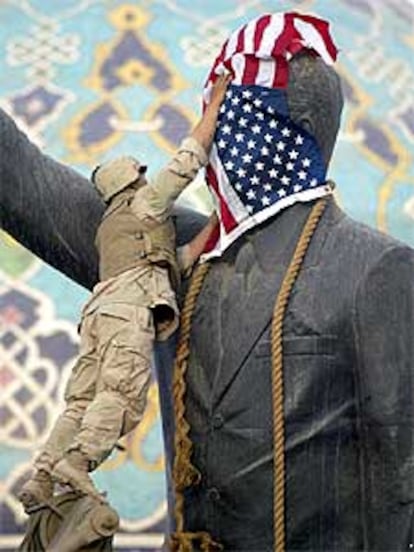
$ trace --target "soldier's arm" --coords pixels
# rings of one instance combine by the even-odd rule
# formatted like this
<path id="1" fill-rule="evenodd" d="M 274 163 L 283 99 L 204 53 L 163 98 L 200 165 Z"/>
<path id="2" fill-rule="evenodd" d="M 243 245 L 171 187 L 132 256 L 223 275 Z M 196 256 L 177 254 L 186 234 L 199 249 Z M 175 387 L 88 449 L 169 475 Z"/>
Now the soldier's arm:
<path id="1" fill-rule="evenodd" d="M 169 215 L 173 203 L 188 184 L 192 182 L 201 168 L 207 164 L 209 152 L 214 135 L 220 106 L 224 98 L 227 87 L 230 81 L 230 75 L 221 75 L 217 80 L 212 90 L 210 102 L 206 108 L 202 117 L 190 135 L 182 143 L 178 151 L 164 168 L 158 174 L 149 187 L 139 189 L 131 206 L 139 218 L 159 220 L 165 220 Z"/>
<path id="2" fill-rule="evenodd" d="M 209 152 L 214 137 L 219 110 L 225 96 L 226 91 L 232 77 L 230 73 L 228 74 L 224 74 L 219 76 L 212 88 L 210 102 L 207 106 L 202 117 L 190 135 L 203 147 L 205 151 Z"/>
<path id="3" fill-rule="evenodd" d="M 208 220 L 207 224 L 203 228 L 192 240 L 183 246 L 177 249 L 177 256 L 181 272 L 185 275 L 189 274 L 193 266 L 205 249 L 207 243 L 218 226 L 218 218 L 216 213 L 213 213 Z"/>
<path id="4" fill-rule="evenodd" d="M 94 245 L 95 233 L 104 209 L 104 204 L 91 182 L 75 171 L 44 154 L 17 128 L 10 116 L 0 109 L 0 226 L 17 240 L 42 259 L 80 284 L 91 289 L 96 282 L 98 275 L 98 263 L 97 252 Z M 200 229 L 205 221 L 205 217 L 194 211 L 176 206 L 173 212 L 177 229 L 177 244 L 182 245 L 192 238 Z"/>

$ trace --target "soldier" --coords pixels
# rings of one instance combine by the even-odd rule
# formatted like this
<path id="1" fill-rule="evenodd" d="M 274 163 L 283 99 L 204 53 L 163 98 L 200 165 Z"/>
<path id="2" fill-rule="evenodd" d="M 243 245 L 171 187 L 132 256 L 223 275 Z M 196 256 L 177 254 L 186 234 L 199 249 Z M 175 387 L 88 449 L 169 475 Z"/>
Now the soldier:
<path id="1" fill-rule="evenodd" d="M 26 510 L 51 498 L 55 481 L 70 485 L 73 489 L 103 500 L 88 474 L 110 454 L 119 438 L 136 427 L 143 415 L 150 378 L 150 366 L 154 339 L 166 340 L 178 326 L 178 311 L 175 295 L 180 279 L 180 271 L 188 271 L 201 252 L 217 221 L 214 215 L 196 237 L 176 252 L 174 226 L 170 215 L 173 202 L 207 162 L 207 155 L 214 135 L 218 112 L 230 78 L 223 74 L 212 91 L 212 100 L 199 123 L 169 163 L 149 186 L 146 179 L 146 167 L 132 157 L 122 157 L 97 167 L 91 178 L 107 205 L 98 229 L 95 242 L 99 253 L 100 282 L 94 287 L 92 296 L 83 309 L 80 327 L 80 357 L 71 374 L 65 393 L 66 408 L 58 419 L 45 445 L 34 463 L 35 473 L 22 487 L 19 497 Z"/>

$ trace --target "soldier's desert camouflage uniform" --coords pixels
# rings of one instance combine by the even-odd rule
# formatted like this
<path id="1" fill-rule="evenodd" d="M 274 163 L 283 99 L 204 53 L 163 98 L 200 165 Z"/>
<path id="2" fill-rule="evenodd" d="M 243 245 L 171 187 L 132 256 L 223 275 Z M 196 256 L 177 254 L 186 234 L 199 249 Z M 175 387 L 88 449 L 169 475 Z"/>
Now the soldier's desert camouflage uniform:
<path id="1" fill-rule="evenodd" d="M 87 456 L 93 468 L 100 464 L 112 450 L 119 437 L 135 428 L 143 415 L 150 378 L 150 366 L 154 339 L 165 340 L 178 326 L 178 311 L 173 286 L 178 283 L 179 269 L 175 253 L 175 236 L 170 214 L 172 203 L 207 161 L 206 153 L 193 137 L 184 140 L 177 154 L 152 183 L 136 190 L 128 188 L 115 195 L 104 215 L 98 230 L 96 241 L 100 256 L 100 282 L 95 287 L 91 298 L 83 309 L 80 330 L 81 337 L 80 356 L 71 374 L 65 393 L 66 408 L 58 419 L 49 438 L 35 462 L 35 469 L 50 472 L 58 459 L 68 450 L 79 449 Z"/>

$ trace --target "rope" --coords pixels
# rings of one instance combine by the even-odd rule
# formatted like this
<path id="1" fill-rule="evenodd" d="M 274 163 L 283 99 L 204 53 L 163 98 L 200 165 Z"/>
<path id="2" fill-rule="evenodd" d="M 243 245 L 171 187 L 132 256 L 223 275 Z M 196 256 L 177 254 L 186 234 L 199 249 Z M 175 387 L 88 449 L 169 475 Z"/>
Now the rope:
<path id="1" fill-rule="evenodd" d="M 284 417 L 283 361 L 283 322 L 290 295 L 306 254 L 310 241 L 327 204 L 327 199 L 323 198 L 315 204 L 306 222 L 281 286 L 274 308 L 271 333 L 272 359 L 272 398 L 273 402 L 274 480 L 274 508 L 273 515 L 274 537 L 274 552 L 285 552 L 285 460 L 284 456 L 285 444 Z"/>
<path id="2" fill-rule="evenodd" d="M 174 365 L 173 386 L 173 393 L 175 416 L 175 434 L 174 438 L 175 454 L 173 469 L 173 478 L 175 489 L 175 500 L 174 513 L 176 525 L 176 531 L 171 535 L 169 545 L 171 550 L 175 552 L 193 552 L 193 542 L 198 541 L 202 552 L 211 552 L 222 549 L 221 545 L 214 542 L 208 532 L 184 532 L 184 489 L 200 482 L 201 476 L 199 472 L 191 463 L 192 445 L 189 435 L 190 427 L 185 417 L 185 404 L 184 399 L 186 388 L 185 376 L 187 368 L 187 363 L 190 350 L 189 343 L 191 331 L 191 321 L 198 296 L 202 288 L 204 279 L 210 267 L 208 263 L 197 266 L 192 277 L 181 314 L 180 336 Z"/>

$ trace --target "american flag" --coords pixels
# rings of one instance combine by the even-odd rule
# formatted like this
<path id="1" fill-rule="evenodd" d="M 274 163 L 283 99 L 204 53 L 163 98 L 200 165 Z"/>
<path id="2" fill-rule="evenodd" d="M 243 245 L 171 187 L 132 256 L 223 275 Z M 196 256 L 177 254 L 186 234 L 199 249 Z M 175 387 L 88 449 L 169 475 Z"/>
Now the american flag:
<path id="1" fill-rule="evenodd" d="M 312 200 L 331 192 L 331 188 L 325 184 L 326 169 L 318 146 L 313 136 L 289 119 L 285 90 L 288 79 L 288 63 L 292 56 L 304 49 L 322 57 L 326 63 L 333 63 L 336 58 L 336 49 L 329 34 L 328 23 L 311 16 L 288 13 L 261 16 L 234 32 L 225 43 L 210 72 L 204 92 L 204 102 L 208 103 L 211 87 L 218 75 L 227 70 L 232 72 L 233 78 L 222 106 L 206 173 L 207 182 L 213 195 L 220 221 L 218 232 L 208 243 L 202 260 L 221 255 L 224 250 L 245 232 L 295 202 Z"/>

